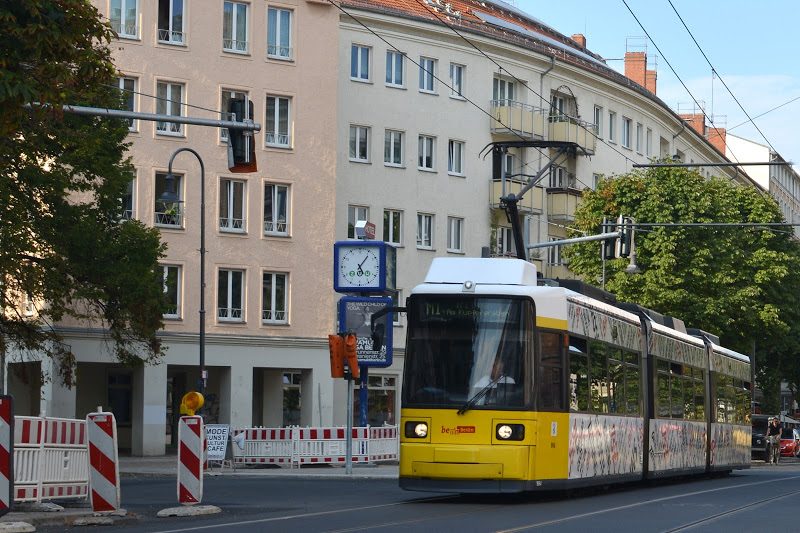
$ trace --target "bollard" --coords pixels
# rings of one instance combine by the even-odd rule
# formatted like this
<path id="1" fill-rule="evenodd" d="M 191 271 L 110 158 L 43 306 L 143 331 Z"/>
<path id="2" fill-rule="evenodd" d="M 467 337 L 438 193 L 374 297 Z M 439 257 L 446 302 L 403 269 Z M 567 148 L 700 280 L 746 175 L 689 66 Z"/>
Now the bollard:
<path id="1" fill-rule="evenodd" d="M 89 452 L 89 461 L 90 467 L 89 476 L 90 496 L 93 512 L 112 512 L 120 509 L 121 498 L 120 494 L 117 433 L 116 421 L 113 413 L 105 412 L 89 413 L 86 418 Z"/>
<path id="2" fill-rule="evenodd" d="M 177 486 L 179 503 L 183 505 L 192 505 L 200 503 L 202 499 L 203 481 L 203 451 L 204 433 L 202 416 L 184 416 L 180 418 L 178 430 L 179 441 Z"/>

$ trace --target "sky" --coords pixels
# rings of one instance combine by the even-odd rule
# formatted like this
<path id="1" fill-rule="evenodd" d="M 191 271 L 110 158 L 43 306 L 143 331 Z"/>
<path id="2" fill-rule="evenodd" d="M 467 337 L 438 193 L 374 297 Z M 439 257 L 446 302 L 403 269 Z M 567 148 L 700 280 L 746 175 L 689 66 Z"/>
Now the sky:
<path id="1" fill-rule="evenodd" d="M 608 59 L 608 65 L 622 73 L 624 62 L 609 59 L 623 58 L 626 50 L 639 51 L 645 44 L 649 61 L 655 60 L 658 74 L 657 95 L 672 109 L 690 113 L 700 104 L 717 127 L 725 127 L 731 134 L 765 145 L 771 145 L 785 160 L 793 162 L 795 171 L 800 171 L 800 63 L 798 53 L 800 3 L 795 0 L 600 0 L 510 0 L 511 4 L 568 36 L 580 32 L 586 36 L 588 49 Z M 748 113 L 758 128 L 748 122 Z M 684 23 L 700 46 L 695 44 Z"/>

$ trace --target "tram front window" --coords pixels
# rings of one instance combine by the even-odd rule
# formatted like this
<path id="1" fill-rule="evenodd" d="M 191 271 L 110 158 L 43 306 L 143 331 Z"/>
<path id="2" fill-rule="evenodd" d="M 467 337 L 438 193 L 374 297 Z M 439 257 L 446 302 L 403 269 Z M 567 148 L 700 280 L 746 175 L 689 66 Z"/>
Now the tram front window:
<path id="1" fill-rule="evenodd" d="M 524 325 L 533 323 L 532 304 L 530 300 L 507 297 L 454 296 L 420 294 L 410 297 L 408 313 L 409 320 L 407 349 L 404 368 L 403 404 L 407 407 L 429 407 L 481 409 L 520 408 L 531 404 L 533 378 L 529 363 L 532 331 Z"/>

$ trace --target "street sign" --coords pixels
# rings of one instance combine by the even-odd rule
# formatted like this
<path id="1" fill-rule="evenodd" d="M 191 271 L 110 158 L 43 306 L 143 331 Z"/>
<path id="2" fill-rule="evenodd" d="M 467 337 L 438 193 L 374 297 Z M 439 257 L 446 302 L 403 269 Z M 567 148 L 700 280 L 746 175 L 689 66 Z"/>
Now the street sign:
<path id="1" fill-rule="evenodd" d="M 357 221 L 355 225 L 355 234 L 359 239 L 374 240 L 376 232 L 376 227 L 374 223 L 366 221 Z"/>
<path id="2" fill-rule="evenodd" d="M 373 320 L 373 314 L 393 305 L 392 299 L 388 297 L 365 297 L 345 296 L 338 301 L 339 320 L 339 332 L 355 332 L 357 345 L 357 357 L 360 365 L 374 367 L 389 367 L 392 363 L 392 313 L 389 312 Z"/>
<path id="3" fill-rule="evenodd" d="M 210 424 L 205 426 L 206 430 L 207 450 L 207 461 L 224 461 L 228 442 L 228 438 L 230 429 L 230 425 L 220 424 Z"/>

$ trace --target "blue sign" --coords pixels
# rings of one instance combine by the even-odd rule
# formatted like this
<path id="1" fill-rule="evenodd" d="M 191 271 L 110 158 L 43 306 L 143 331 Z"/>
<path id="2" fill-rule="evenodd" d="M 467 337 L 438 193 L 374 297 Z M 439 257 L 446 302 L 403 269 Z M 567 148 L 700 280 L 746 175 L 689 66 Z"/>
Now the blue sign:
<path id="1" fill-rule="evenodd" d="M 387 312 L 373 319 L 375 314 L 393 305 L 392 299 L 388 297 L 367 297 L 345 296 L 338 301 L 339 332 L 355 333 L 357 341 L 357 357 L 360 365 L 371 367 L 389 367 L 392 363 L 392 351 L 393 331 L 392 312 Z"/>

